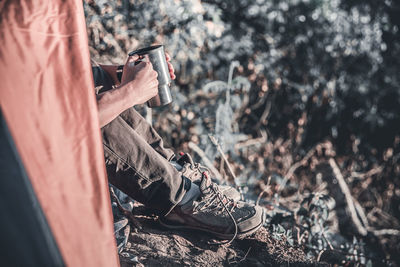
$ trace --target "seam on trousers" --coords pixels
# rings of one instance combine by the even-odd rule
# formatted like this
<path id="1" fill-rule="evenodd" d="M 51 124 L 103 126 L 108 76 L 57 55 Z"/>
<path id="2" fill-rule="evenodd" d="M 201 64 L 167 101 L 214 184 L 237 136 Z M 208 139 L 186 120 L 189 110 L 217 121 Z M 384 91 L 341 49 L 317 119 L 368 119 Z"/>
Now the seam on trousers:
<path id="1" fill-rule="evenodd" d="M 137 175 L 146 180 L 149 182 L 154 182 L 142 174 L 135 168 L 129 164 L 126 160 L 122 158 L 117 154 L 113 151 L 112 150 L 108 145 L 103 142 L 103 146 L 104 145 L 106 150 L 120 160 L 130 168 L 134 170 Z"/>

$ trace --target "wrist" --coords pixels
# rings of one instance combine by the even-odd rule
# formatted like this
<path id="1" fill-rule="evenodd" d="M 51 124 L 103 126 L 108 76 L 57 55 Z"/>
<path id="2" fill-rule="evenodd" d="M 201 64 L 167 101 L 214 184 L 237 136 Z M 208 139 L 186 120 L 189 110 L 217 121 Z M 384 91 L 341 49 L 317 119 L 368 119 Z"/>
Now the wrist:
<path id="1" fill-rule="evenodd" d="M 126 109 L 131 107 L 137 105 L 137 99 L 132 92 L 134 92 L 132 85 L 132 83 L 128 82 L 129 83 L 120 84 L 120 85 L 116 87 L 116 91 L 118 91 L 120 99 Z"/>

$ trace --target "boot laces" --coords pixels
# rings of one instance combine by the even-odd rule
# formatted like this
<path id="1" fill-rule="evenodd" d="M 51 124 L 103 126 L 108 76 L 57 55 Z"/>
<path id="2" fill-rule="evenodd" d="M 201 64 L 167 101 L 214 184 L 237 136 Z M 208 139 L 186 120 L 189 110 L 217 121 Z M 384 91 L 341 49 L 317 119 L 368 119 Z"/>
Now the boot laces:
<path id="1" fill-rule="evenodd" d="M 221 192 L 218 188 L 215 183 L 212 183 L 209 188 L 210 192 L 206 202 L 205 204 L 198 208 L 199 211 L 203 210 L 207 208 L 214 210 L 218 209 L 219 210 L 225 210 L 225 208 L 228 208 L 228 210 L 231 214 L 235 209 L 237 205 L 235 201 L 234 200 L 229 198 Z"/>
<path id="2" fill-rule="evenodd" d="M 198 171 L 199 174 L 203 174 L 201 173 L 206 172 L 210 173 L 210 169 L 201 164 L 197 162 L 194 162 L 192 158 L 189 154 L 185 154 L 187 158 L 187 161 L 184 163 L 188 163 L 189 165 L 188 167 L 194 172 L 190 175 L 188 176 L 192 176 L 196 175 L 196 171 Z M 192 179 L 191 177 L 188 178 Z"/>
<path id="3" fill-rule="evenodd" d="M 228 214 L 234 225 L 235 230 L 232 238 L 228 242 L 224 242 L 220 244 L 230 244 L 236 237 L 238 232 L 238 228 L 237 223 L 235 219 L 232 214 L 237 206 L 237 204 L 234 200 L 229 198 L 221 192 L 216 184 L 212 182 L 208 188 L 209 190 L 207 200 L 203 206 L 195 208 L 198 212 L 207 208 L 214 210 L 224 211 Z M 210 179 L 205 171 L 201 174 L 206 177 L 204 179 Z"/>

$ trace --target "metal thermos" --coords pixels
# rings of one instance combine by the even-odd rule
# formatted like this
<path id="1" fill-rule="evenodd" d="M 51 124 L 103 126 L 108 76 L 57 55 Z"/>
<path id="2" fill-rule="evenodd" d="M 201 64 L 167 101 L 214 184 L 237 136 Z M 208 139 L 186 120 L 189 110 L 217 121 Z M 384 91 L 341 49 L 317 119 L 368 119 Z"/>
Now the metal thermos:
<path id="1" fill-rule="evenodd" d="M 129 56 L 138 55 L 142 58 L 147 58 L 152 64 L 153 68 L 158 74 L 157 78 L 159 83 L 158 88 L 158 94 L 154 97 L 150 99 L 147 103 L 149 107 L 157 107 L 166 105 L 172 102 L 172 98 L 170 88 L 171 79 L 166 59 L 163 45 L 156 45 L 137 50 L 129 53 Z"/>

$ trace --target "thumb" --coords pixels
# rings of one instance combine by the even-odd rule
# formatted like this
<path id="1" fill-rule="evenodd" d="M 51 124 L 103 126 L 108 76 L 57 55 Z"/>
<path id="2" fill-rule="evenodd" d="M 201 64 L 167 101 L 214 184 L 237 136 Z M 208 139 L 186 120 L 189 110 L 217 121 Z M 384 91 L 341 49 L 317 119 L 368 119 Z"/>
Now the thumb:
<path id="1" fill-rule="evenodd" d="M 140 57 L 139 56 L 135 54 L 136 55 L 128 56 L 127 63 L 133 63 L 137 61 L 137 59 L 138 61 Z"/>

